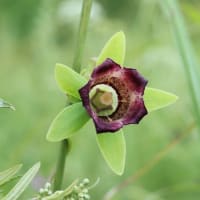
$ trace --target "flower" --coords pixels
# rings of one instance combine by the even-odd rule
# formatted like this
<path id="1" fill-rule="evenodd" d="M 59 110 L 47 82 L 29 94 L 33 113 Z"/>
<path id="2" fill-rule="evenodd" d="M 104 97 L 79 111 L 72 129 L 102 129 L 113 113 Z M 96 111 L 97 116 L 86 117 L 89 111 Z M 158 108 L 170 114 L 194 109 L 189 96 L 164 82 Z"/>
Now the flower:
<path id="1" fill-rule="evenodd" d="M 94 122 L 96 129 L 97 133 L 114 132 L 118 130 L 124 126 L 122 125 L 132 124 L 136 124 L 147 114 L 147 110 L 144 104 L 143 97 L 144 91 L 147 81 L 140 75 L 136 69 L 122 67 L 111 59 L 107 58 L 104 62 L 97 67 L 93 71 L 90 79 L 87 84 L 82 87 L 79 91 L 83 104 L 88 113 L 92 118 Z"/>
<path id="2" fill-rule="evenodd" d="M 47 134 L 47 138 L 49 141 L 56 142 L 71 137 L 76 134 L 85 131 L 82 127 L 89 121 L 94 121 L 96 132 L 102 134 L 95 134 L 98 146 L 104 158 L 109 166 L 116 174 L 121 175 L 124 170 L 126 154 L 126 143 L 123 131 L 123 125 L 139 123 L 139 122 L 146 114 L 169 105 L 173 103 L 177 100 L 177 96 L 164 91 L 152 88 L 146 87 L 147 81 L 140 75 L 136 69 L 122 67 L 123 65 L 125 54 L 125 36 L 123 32 L 118 32 L 112 36 L 110 40 L 106 44 L 98 57 L 96 61 L 96 67 L 93 71 L 88 81 L 85 76 L 76 72 L 72 69 L 62 64 L 57 64 L 55 70 L 56 80 L 61 90 L 68 96 L 71 101 L 70 104 L 61 111 L 52 122 Z M 92 124 L 90 122 L 89 127 L 89 131 L 93 132 Z M 87 74 L 91 71 L 88 67 L 85 72 Z M 108 132 L 114 132 L 114 134 L 108 134 Z"/>

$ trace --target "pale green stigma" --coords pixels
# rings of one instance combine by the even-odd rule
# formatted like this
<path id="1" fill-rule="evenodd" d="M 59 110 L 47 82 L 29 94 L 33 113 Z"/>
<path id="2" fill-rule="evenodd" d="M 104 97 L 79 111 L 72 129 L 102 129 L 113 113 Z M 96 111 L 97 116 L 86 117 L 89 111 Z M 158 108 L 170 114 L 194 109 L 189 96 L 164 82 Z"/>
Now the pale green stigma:
<path id="1" fill-rule="evenodd" d="M 115 89 L 108 85 L 104 84 L 98 84 L 92 88 L 89 94 L 90 102 L 92 109 L 96 112 L 98 116 L 108 116 L 112 114 L 116 111 L 118 104 L 118 96 L 115 90 Z"/>

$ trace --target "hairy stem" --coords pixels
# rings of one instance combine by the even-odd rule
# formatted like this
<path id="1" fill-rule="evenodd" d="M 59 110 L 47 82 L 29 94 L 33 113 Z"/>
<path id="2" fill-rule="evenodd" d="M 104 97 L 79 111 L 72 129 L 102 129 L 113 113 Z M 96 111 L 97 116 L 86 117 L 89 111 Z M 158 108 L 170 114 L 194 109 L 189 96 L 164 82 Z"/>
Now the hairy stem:
<path id="1" fill-rule="evenodd" d="M 83 0 L 83 2 L 80 20 L 78 35 L 77 39 L 77 43 L 74 57 L 73 68 L 78 72 L 80 72 L 85 43 L 87 31 L 89 20 L 92 3 L 92 0 Z M 64 174 L 65 165 L 66 157 L 69 151 L 69 139 L 64 139 L 66 140 L 61 141 L 61 145 L 58 159 L 56 171 L 55 175 L 54 186 L 54 191 L 61 189 L 63 180 Z"/>

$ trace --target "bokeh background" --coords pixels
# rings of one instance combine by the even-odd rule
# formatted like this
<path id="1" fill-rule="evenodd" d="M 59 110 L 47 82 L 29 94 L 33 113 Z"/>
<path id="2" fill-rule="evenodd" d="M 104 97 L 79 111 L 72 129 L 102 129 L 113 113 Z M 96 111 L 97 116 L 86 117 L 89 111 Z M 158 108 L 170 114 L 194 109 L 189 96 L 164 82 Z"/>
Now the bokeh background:
<path id="1" fill-rule="evenodd" d="M 165 90 L 176 94 L 180 97 L 177 103 L 169 107 L 150 114 L 137 126 L 132 125 L 125 128 L 125 135 L 127 143 L 127 156 L 125 173 L 120 177 L 112 173 L 104 161 L 99 151 L 90 125 L 86 125 L 79 135 L 73 138 L 72 150 L 67 159 L 64 186 L 70 184 L 74 179 L 87 177 L 94 183 L 99 176 L 100 182 L 91 192 L 92 199 L 102 199 L 105 193 L 111 188 L 135 173 L 144 166 L 169 144 L 187 132 L 191 132 L 173 148 L 150 170 L 117 194 L 114 199 L 135 200 L 194 200 L 199 199 L 200 193 L 200 138 L 196 128 L 188 130 L 194 120 L 192 115 L 190 95 L 182 64 L 169 23 L 163 11 L 159 0 L 126 0 L 122 1 L 116 0 L 96 0 L 93 4 L 84 56 L 83 67 L 89 64 L 92 57 L 97 56 L 105 43 L 116 31 L 123 30 L 127 38 L 127 48 L 125 66 L 131 66 L 137 68 L 149 81 L 149 86 Z M 24 163 L 24 172 L 39 160 L 42 164 L 38 176 L 39 180 L 47 180 L 52 175 L 56 162 L 60 143 L 48 143 L 45 138 L 48 128 L 53 118 L 65 105 L 65 95 L 60 92 L 54 79 L 54 66 L 56 62 L 72 65 L 73 55 L 76 39 L 82 0 L 21 0 L 17 1 L 9 0 L 0 0 L 0 96 L 13 104 L 16 108 L 15 112 L 4 109 L 0 110 L 0 171 L 19 163 Z M 200 55 L 200 2 L 196 0 L 180 0 L 180 4 L 195 51 Z M 33 184 L 21 199 L 28 199 L 38 190 Z"/>

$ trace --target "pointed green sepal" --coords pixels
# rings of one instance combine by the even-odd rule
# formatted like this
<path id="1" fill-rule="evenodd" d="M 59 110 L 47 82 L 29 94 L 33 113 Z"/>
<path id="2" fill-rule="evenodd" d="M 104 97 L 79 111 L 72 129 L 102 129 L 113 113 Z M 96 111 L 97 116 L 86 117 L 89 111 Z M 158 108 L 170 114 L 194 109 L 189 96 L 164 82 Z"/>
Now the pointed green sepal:
<path id="1" fill-rule="evenodd" d="M 97 142 L 100 150 L 104 158 L 109 166 L 116 174 L 121 175 L 122 175 L 124 171 L 126 152 L 126 145 L 123 131 L 122 129 L 114 133 L 105 133 L 97 134 Z"/>
<path id="2" fill-rule="evenodd" d="M 178 98 L 177 96 L 171 93 L 163 91 L 158 89 L 150 88 L 147 87 L 145 90 L 144 95 L 144 99 L 145 105 L 148 111 L 149 112 L 157 110 L 163 108 L 176 102 Z"/>
<path id="3" fill-rule="evenodd" d="M 111 58 L 113 60 L 117 63 L 121 65 L 123 65 L 124 61 L 125 54 L 126 48 L 126 42 L 124 33 L 121 31 L 113 35 L 107 43 L 106 43 L 99 56 L 96 63 L 97 66 L 107 59 L 107 58 Z"/>
<path id="4" fill-rule="evenodd" d="M 86 124 L 86 123 L 90 118 L 86 111 L 81 102 L 80 103 L 76 103 L 69 106 L 63 109 L 56 117 L 50 126 L 50 127 L 47 134 L 47 140 L 53 142 L 61 141 L 62 140 L 66 138 L 68 138 L 74 135 L 80 128 Z"/>
<path id="5" fill-rule="evenodd" d="M 87 83 L 87 80 L 82 76 L 69 67 L 66 66 L 62 64 L 56 64 L 55 71 L 55 78 L 56 80 L 58 85 L 63 92 L 78 99 L 80 99 L 80 95 L 79 95 L 78 91 L 81 87 Z"/>

